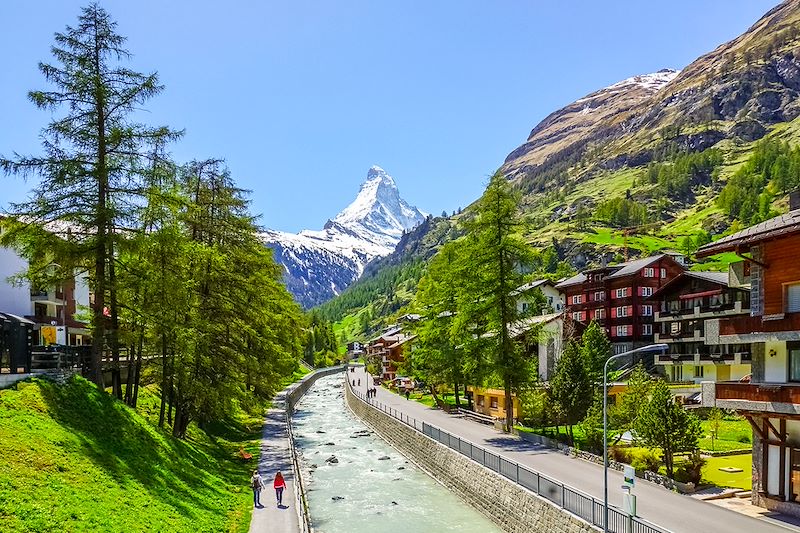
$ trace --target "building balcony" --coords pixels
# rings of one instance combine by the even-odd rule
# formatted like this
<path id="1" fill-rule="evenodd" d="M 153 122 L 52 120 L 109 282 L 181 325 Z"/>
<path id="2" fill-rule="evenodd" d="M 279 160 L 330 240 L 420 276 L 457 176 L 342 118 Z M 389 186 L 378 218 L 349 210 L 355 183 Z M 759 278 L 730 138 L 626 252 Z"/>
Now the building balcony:
<path id="1" fill-rule="evenodd" d="M 703 331 L 699 329 L 692 331 L 682 331 L 674 334 L 670 333 L 654 333 L 654 341 L 657 342 L 669 343 L 690 342 L 702 342 L 705 340 Z"/>
<path id="2" fill-rule="evenodd" d="M 65 305 L 64 296 L 63 292 L 54 290 L 44 291 L 40 291 L 30 290 L 30 298 L 32 302 L 47 303 L 59 306 Z"/>
<path id="3" fill-rule="evenodd" d="M 781 313 L 772 315 L 756 316 L 742 316 L 720 319 L 719 332 L 721 342 L 762 342 L 774 340 L 800 340 L 800 313 Z"/>
<path id="4" fill-rule="evenodd" d="M 743 302 L 738 301 L 724 304 L 696 306 L 689 308 L 663 309 L 655 313 L 655 321 L 674 321 L 678 318 L 716 318 L 725 316 L 745 314 L 749 315 L 750 309 L 743 306 Z"/>
<path id="5" fill-rule="evenodd" d="M 800 383 L 757 383 L 735 382 L 703 382 L 703 406 L 716 406 L 720 408 L 754 412 L 766 412 L 793 415 L 800 415 Z"/>
<path id="6" fill-rule="evenodd" d="M 673 364 L 682 364 L 699 366 L 702 365 L 729 365 L 748 364 L 752 361 L 750 352 L 710 353 L 698 353 L 678 353 L 656 354 L 656 364 L 666 365 Z"/>

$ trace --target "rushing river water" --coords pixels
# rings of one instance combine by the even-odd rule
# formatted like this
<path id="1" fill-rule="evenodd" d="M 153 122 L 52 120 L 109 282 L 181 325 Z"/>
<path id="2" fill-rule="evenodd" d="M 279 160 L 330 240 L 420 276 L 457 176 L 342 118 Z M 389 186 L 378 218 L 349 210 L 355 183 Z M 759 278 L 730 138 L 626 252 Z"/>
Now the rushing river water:
<path id="1" fill-rule="evenodd" d="M 461 533 L 500 533 L 499 529 L 490 521 L 406 460 L 402 455 L 370 431 L 344 404 L 343 378 L 340 374 L 319 379 L 303 398 L 293 416 L 297 446 L 302 459 L 309 506 L 313 524 L 317 533 L 437 533 L 451 531 Z M 333 456 L 338 462 L 328 461 Z"/>

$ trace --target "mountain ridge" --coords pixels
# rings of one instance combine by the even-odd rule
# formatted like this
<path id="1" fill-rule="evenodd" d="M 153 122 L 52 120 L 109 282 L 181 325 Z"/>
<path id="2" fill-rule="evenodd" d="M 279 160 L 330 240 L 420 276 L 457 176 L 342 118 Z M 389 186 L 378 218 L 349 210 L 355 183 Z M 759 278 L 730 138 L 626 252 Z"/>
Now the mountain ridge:
<path id="1" fill-rule="evenodd" d="M 371 166 L 355 199 L 334 217 L 326 222 L 322 230 L 303 230 L 296 234 L 274 230 L 266 230 L 261 235 L 262 242 L 272 249 L 276 260 L 284 270 L 284 282 L 297 301 L 305 308 L 313 307 L 340 293 L 361 275 L 364 268 L 372 259 L 390 254 L 404 233 L 420 224 L 427 215 L 401 198 L 395 181 L 386 171 L 377 166 Z"/>

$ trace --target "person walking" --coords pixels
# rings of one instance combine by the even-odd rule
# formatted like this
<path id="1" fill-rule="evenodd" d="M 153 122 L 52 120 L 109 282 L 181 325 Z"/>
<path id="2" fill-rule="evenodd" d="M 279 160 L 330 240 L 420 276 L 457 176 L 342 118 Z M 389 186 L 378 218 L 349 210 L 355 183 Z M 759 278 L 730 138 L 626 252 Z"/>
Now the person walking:
<path id="1" fill-rule="evenodd" d="M 253 471 L 253 474 L 250 480 L 251 487 L 253 491 L 254 506 L 257 508 L 261 508 L 262 506 L 260 502 L 260 493 L 263 487 L 263 481 L 257 469 Z"/>
<path id="2" fill-rule="evenodd" d="M 410 389 L 406 389 L 405 394 L 407 400 L 409 400 L 410 394 Z"/>
<path id="3" fill-rule="evenodd" d="M 282 495 L 284 490 L 286 486 L 284 479 L 280 471 L 276 473 L 273 485 L 276 492 L 277 503 L 280 507 L 282 504 Z"/>

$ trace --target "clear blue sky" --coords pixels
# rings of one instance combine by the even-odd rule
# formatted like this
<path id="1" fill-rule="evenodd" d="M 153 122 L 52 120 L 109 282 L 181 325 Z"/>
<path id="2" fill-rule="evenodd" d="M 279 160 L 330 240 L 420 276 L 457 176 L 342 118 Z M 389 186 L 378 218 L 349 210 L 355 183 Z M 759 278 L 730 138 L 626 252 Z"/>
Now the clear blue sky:
<path id="1" fill-rule="evenodd" d="M 100 2 L 111 12 L 135 57 L 131 66 L 142 71 L 157 70 L 167 90 L 148 104 L 150 122 L 186 129 L 186 137 L 171 149 L 178 161 L 223 156 L 239 184 L 252 190 L 253 206 L 265 226 L 281 230 L 317 229 L 352 200 L 370 165 L 378 164 L 394 176 L 405 199 L 434 215 L 469 204 L 480 195 L 489 175 L 500 166 L 508 153 L 523 142 L 534 125 L 550 112 L 592 91 L 622 79 L 666 67 L 679 68 L 747 29 L 778 0 L 561 1 L 411 0 L 305 0 L 219 1 L 110 0 Z M 70 0 L 0 1 L 0 125 L 0 154 L 39 152 L 38 134 L 49 118 L 26 100 L 26 91 L 45 87 L 36 62 L 48 59 L 53 33 L 74 22 L 83 2 Z M 30 186 L 18 178 L 0 178 L 0 205 L 23 198 Z"/>

